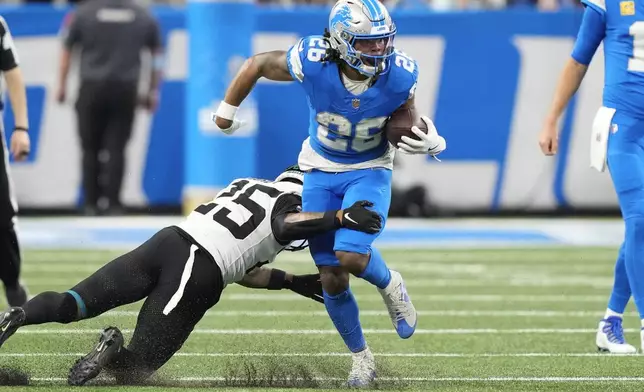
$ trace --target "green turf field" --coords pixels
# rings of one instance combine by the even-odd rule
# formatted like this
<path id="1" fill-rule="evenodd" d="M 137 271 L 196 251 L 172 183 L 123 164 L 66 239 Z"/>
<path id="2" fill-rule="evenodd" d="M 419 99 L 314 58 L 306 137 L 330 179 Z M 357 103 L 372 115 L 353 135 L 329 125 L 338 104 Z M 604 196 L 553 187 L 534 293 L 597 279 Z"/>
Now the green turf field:
<path id="1" fill-rule="evenodd" d="M 354 278 L 352 287 L 360 306 L 362 323 L 369 344 L 377 359 L 380 380 L 377 388 L 392 390 L 408 389 L 437 391 L 604 390 L 639 390 L 644 384 L 644 357 L 599 355 L 594 345 L 594 330 L 603 313 L 612 282 L 615 249 L 560 249 L 543 250 L 413 251 L 383 251 L 391 267 L 402 273 L 419 314 L 418 331 L 407 341 L 397 338 L 377 290 Z M 188 388 L 233 386 L 232 390 L 278 390 L 278 386 L 332 390 L 342 385 L 350 366 L 350 359 L 323 306 L 290 293 L 247 289 L 233 285 L 226 289 L 219 304 L 203 319 L 183 348 L 158 374 L 149 390 L 163 392 L 173 386 Z M 127 339 L 135 324 L 138 304 L 133 304 L 94 319 L 68 325 L 52 324 L 22 329 L 0 349 L 1 366 L 19 368 L 31 375 L 31 385 L 53 390 L 64 387 L 68 369 L 77 357 L 90 350 L 103 326 L 116 325 L 123 329 Z M 119 253 L 97 251 L 25 251 L 23 277 L 32 295 L 45 290 L 66 290 Z M 307 253 L 281 255 L 275 265 L 299 273 L 315 271 Z M 631 303 L 625 322 L 628 340 L 639 348 L 639 322 Z M 98 386 L 86 390 L 138 390 L 142 388 Z M 109 378 L 98 383 L 110 384 Z"/>

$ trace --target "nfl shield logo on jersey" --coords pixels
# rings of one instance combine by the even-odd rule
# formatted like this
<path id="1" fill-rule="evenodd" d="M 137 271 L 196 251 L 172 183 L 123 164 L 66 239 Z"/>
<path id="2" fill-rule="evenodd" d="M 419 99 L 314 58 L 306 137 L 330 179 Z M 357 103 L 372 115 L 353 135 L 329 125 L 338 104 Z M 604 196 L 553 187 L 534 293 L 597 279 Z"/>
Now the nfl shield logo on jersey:
<path id="1" fill-rule="evenodd" d="M 360 106 L 360 100 L 358 98 L 354 98 L 353 100 L 352 98 L 352 106 L 354 109 L 358 109 Z"/>

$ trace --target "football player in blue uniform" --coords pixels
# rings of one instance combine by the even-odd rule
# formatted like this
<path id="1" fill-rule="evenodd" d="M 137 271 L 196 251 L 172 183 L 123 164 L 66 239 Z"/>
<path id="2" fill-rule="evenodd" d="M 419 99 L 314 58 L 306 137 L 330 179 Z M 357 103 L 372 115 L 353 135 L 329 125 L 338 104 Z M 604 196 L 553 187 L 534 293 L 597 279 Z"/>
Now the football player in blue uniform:
<path id="1" fill-rule="evenodd" d="M 330 12 L 328 31 L 324 35 L 304 37 L 288 50 L 262 53 L 248 59 L 231 84 L 213 119 L 224 133 L 231 134 L 244 123 L 234 117 L 238 107 L 260 77 L 281 81 L 295 81 L 303 87 L 308 99 L 310 110 L 309 137 L 304 141 L 298 162 L 301 169 L 306 171 L 303 194 L 303 212 L 347 206 L 367 196 L 374 204 L 373 208 L 385 221 L 390 205 L 393 162 L 395 150 L 383 133 L 384 124 L 395 110 L 404 106 L 413 108 L 418 71 L 417 63 L 402 52 L 394 50 L 395 26 L 386 8 L 377 0 L 339 0 Z M 349 286 L 349 273 L 359 277 L 377 286 L 387 306 L 392 322 L 400 337 L 409 338 L 416 328 L 417 314 L 408 295 L 400 273 L 388 269 L 382 256 L 372 244 L 379 234 L 356 233 L 341 229 L 336 232 L 318 236 L 309 240 L 311 254 L 320 272 L 324 291 L 324 302 L 331 319 L 353 355 L 353 363 L 348 382 L 353 386 L 366 386 L 375 378 L 375 361 L 365 341 L 359 319 L 358 306 Z M 405 153 L 437 155 L 447 147 L 429 118 L 422 117 L 428 128 L 428 134 L 412 126 L 416 139 L 404 136 L 397 147 Z"/>
<path id="2" fill-rule="evenodd" d="M 599 323 L 596 341 L 599 350 L 615 353 L 636 353 L 636 348 L 625 341 L 622 324 L 623 313 L 632 294 L 644 328 L 644 4 L 633 1 L 609 2 L 603 0 L 581 0 L 586 7 L 573 51 L 562 73 L 549 114 L 539 140 L 542 151 L 547 155 L 557 154 L 558 120 L 579 87 L 590 63 L 599 45 L 603 40 L 605 59 L 605 84 L 603 92 L 603 106 L 598 110 L 593 123 L 591 146 L 591 166 L 602 172 L 608 166 L 626 226 L 625 237 L 616 261 L 614 283 L 605 316 Z"/>

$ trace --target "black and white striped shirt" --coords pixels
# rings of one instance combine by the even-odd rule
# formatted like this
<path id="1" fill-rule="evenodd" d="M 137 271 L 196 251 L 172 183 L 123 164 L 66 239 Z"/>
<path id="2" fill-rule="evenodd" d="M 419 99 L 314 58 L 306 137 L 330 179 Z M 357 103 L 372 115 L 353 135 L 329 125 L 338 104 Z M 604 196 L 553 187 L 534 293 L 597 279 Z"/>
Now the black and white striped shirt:
<path id="1" fill-rule="evenodd" d="M 18 66 L 19 61 L 18 56 L 13 40 L 10 30 L 4 18 L 0 16 L 0 71 L 5 72 L 10 70 Z"/>
<path id="2" fill-rule="evenodd" d="M 11 32 L 4 18 L 0 15 L 0 72 L 7 72 L 17 67 L 19 63 L 18 54 L 16 50 Z M 0 78 L 0 111 L 4 110 L 5 106 L 3 94 L 5 89 L 4 82 L 4 78 Z"/>

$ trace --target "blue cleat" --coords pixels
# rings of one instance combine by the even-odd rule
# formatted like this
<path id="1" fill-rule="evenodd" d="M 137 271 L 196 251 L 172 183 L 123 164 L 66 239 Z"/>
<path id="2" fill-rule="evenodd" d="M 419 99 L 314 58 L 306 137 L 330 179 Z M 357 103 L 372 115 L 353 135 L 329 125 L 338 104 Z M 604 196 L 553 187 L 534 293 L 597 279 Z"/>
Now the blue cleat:
<path id="1" fill-rule="evenodd" d="M 415 331 L 417 324 L 417 313 L 406 290 L 401 274 L 396 271 L 391 270 L 391 280 L 388 286 L 384 289 L 378 289 L 388 309 L 392 323 L 400 337 L 406 339 L 412 336 Z"/>

